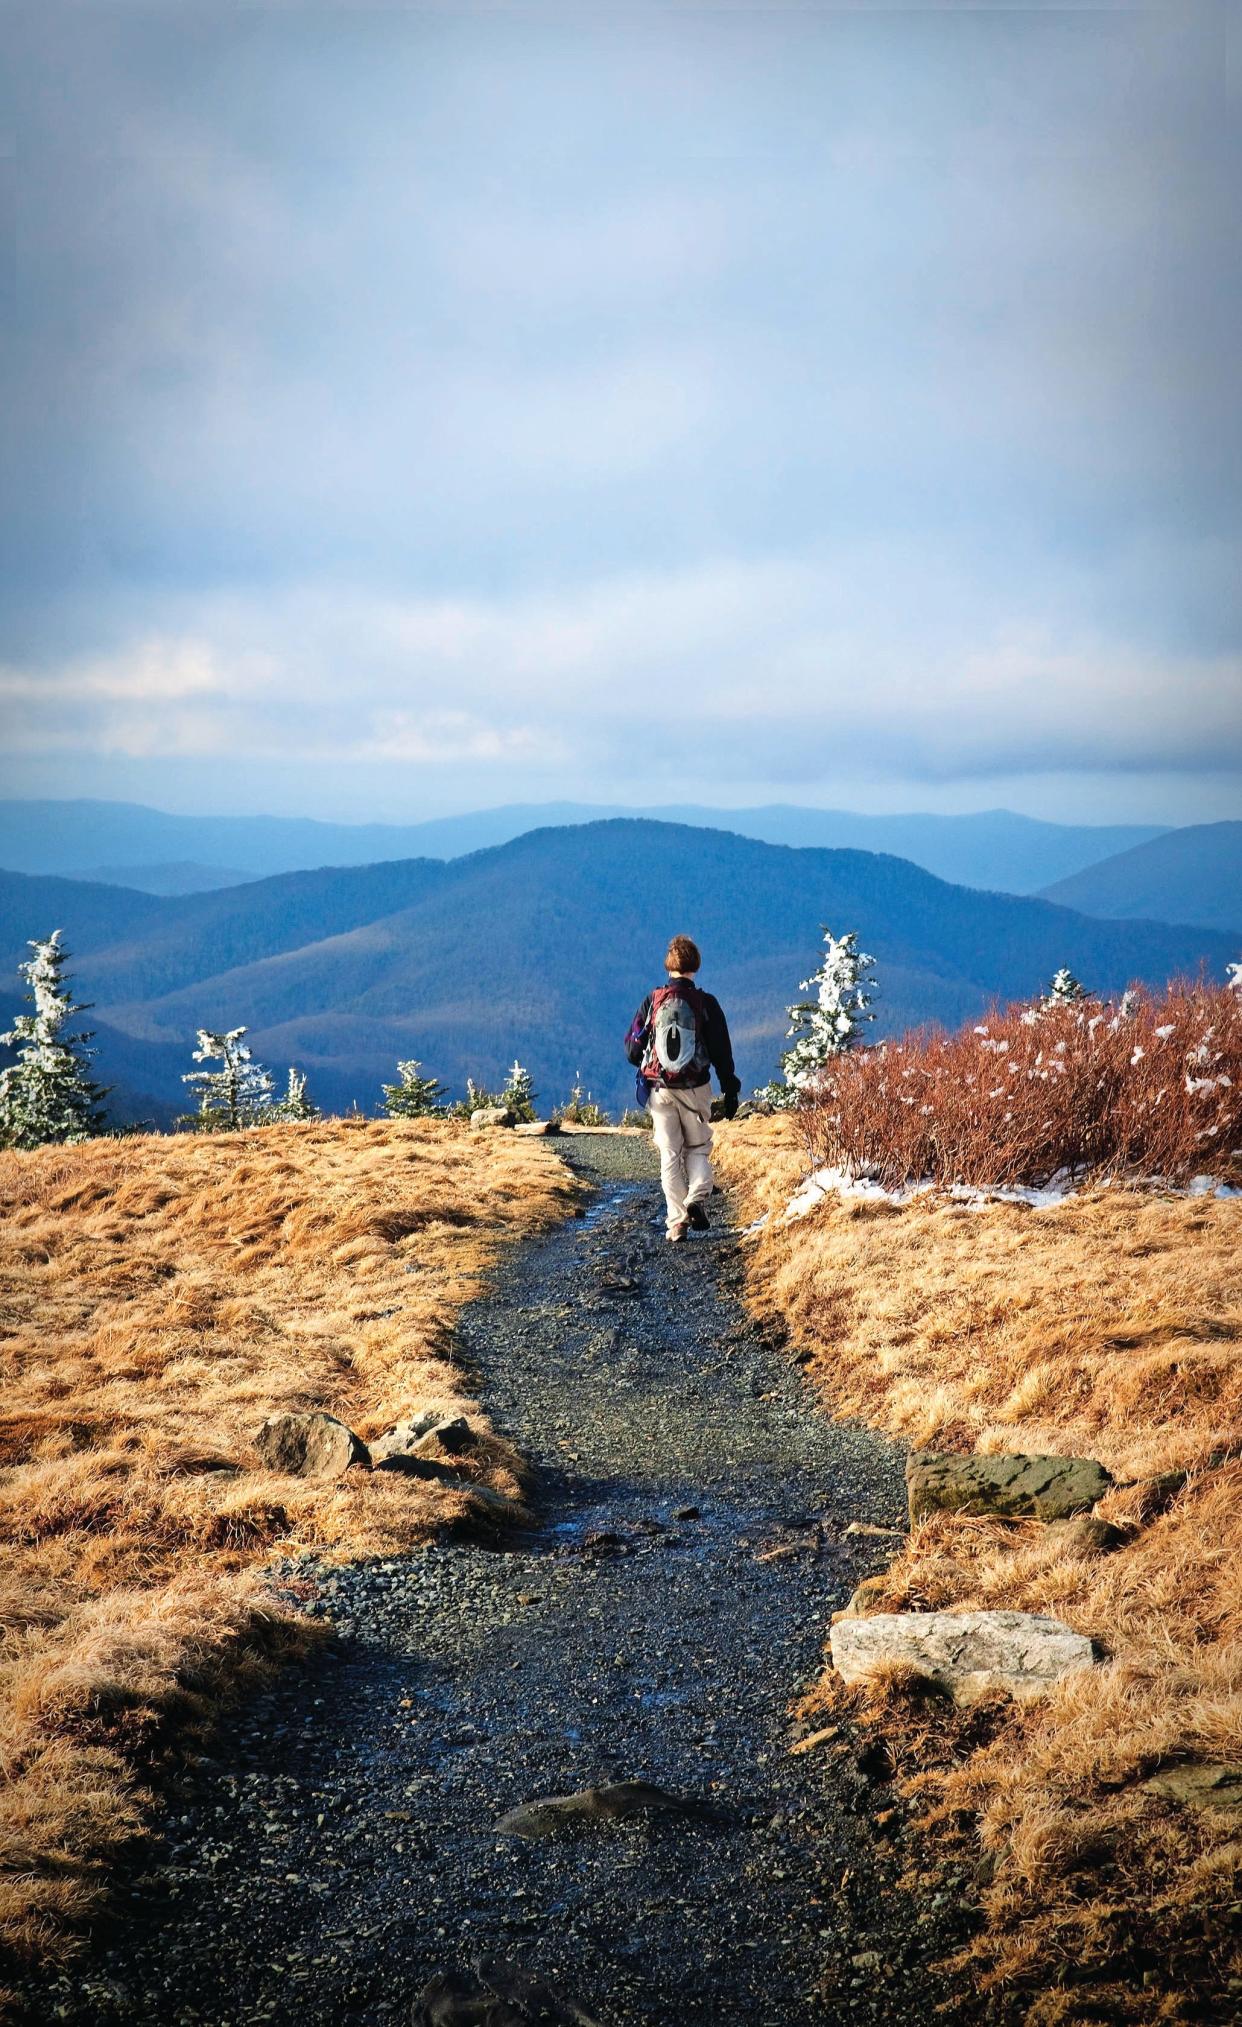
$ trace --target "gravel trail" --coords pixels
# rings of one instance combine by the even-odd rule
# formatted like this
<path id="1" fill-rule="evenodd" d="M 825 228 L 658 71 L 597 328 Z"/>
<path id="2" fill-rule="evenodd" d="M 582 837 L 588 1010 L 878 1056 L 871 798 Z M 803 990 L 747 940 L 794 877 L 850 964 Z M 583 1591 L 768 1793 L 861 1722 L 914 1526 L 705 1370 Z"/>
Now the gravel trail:
<path id="1" fill-rule="evenodd" d="M 298 2023 L 407 2020 L 426 1980 L 496 1956 L 534 1971 L 608 2027 L 790 2027 L 796 2022 L 930 2020 L 942 1995 L 928 1963 L 949 1944 L 955 1915 L 942 1896 L 921 1907 L 900 1890 L 902 1811 L 891 1788 L 839 1738 L 795 1756 L 791 1699 L 816 1676 L 830 1615 L 892 1545 L 844 1533 L 850 1520 L 902 1524 L 902 1457 L 889 1443 L 820 1415 L 792 1363 L 759 1338 L 737 1299 L 742 1264 L 717 1197 L 711 1235 L 671 1248 L 653 1225 L 660 1201 L 651 1146 L 643 1137 L 575 1135 L 558 1146 L 595 1188 L 586 1215 L 509 1255 L 503 1285 L 461 1317 L 461 1358 L 497 1427 L 513 1437 L 537 1470 L 537 1528 L 499 1548 L 454 1539 L 400 1560 L 341 1569 L 303 1560 L 292 1573 L 299 1601 L 339 1629 L 320 1660 L 286 1674 L 187 1778 L 166 1819 L 166 1838 L 123 1886 L 117 1915 L 68 1975 L 42 1988 L 30 2016 L 83 2022 Z M 530 1799 L 635 1778 L 709 1805 L 710 1813 L 601 1823 L 534 1842 L 495 1833 L 497 1818 Z"/>

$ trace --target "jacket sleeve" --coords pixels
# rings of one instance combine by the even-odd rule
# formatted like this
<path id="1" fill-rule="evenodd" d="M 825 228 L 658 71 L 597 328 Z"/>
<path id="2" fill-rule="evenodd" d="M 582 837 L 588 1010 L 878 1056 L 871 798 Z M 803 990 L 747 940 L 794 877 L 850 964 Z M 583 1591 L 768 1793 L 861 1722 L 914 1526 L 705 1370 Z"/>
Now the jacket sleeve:
<path id="1" fill-rule="evenodd" d="M 637 1011 L 626 1034 L 623 1044 L 628 1061 L 636 1067 L 641 1066 L 644 1050 L 644 1035 L 649 1022 L 652 996 L 647 994 Z"/>
<path id="2" fill-rule="evenodd" d="M 710 1061 L 724 1096 L 740 1090 L 740 1081 L 736 1074 L 727 1021 L 718 1001 L 712 995 L 704 995 L 706 1003 L 706 1039 Z"/>

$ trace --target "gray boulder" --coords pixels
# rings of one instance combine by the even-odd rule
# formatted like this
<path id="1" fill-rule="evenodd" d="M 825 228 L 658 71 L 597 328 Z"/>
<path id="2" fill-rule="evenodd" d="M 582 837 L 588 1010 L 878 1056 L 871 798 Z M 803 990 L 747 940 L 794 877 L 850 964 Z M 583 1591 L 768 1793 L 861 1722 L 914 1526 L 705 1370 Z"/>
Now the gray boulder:
<path id="1" fill-rule="evenodd" d="M 1109 1473 L 1095 1460 L 1078 1457 L 1005 1453 L 963 1456 L 951 1453 L 915 1452 L 909 1457 L 905 1471 L 911 1524 L 939 1510 L 1050 1521 L 1065 1518 L 1090 1508 L 1114 1483 Z"/>
<path id="2" fill-rule="evenodd" d="M 422 1413 L 397 1425 L 374 1440 L 369 1447 L 374 1468 L 403 1469 L 409 1470 L 421 1464 L 453 1467 L 454 1462 L 474 1451 L 478 1443 L 477 1433 L 465 1418 L 431 1411 Z M 420 1475 L 437 1476 L 441 1472 L 428 1470 Z"/>
<path id="3" fill-rule="evenodd" d="M 502 1106 L 480 1108 L 472 1112 L 470 1121 L 473 1131 L 495 1128 L 514 1128 L 517 1123 L 515 1114 L 510 1108 Z"/>
<path id="4" fill-rule="evenodd" d="M 323 1412 L 277 1414 L 265 1421 L 255 1438 L 255 1447 L 264 1466 L 275 1472 L 307 1478 L 329 1478 L 341 1476 L 352 1466 L 369 1467 L 371 1460 L 367 1446 L 340 1419 Z"/>
<path id="5" fill-rule="evenodd" d="M 966 1613 L 888 1614 L 836 1620 L 831 1632 L 832 1663 L 847 1683 L 863 1682 L 886 1664 L 905 1665 L 964 1704 L 997 1690 L 1023 1700 L 1043 1694 L 1062 1677 L 1093 1665 L 1095 1656 L 1090 1640 L 1054 1619 L 1009 1610 Z"/>

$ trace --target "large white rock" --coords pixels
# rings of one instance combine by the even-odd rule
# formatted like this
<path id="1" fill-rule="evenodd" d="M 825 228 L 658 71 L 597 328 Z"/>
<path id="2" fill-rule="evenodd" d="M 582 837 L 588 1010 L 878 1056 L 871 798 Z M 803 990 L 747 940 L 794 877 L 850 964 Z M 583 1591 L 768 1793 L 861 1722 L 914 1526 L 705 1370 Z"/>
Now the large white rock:
<path id="1" fill-rule="evenodd" d="M 1060 1678 L 1095 1664 L 1091 1641 L 1056 1619 L 1012 1611 L 986 1611 L 969 1613 L 886 1614 L 838 1620 L 831 1631 L 832 1662 L 845 1681 L 853 1683 L 867 1679 L 882 1664 L 910 1665 L 963 1703 L 998 1690 L 1023 1700 L 1045 1693 Z"/>

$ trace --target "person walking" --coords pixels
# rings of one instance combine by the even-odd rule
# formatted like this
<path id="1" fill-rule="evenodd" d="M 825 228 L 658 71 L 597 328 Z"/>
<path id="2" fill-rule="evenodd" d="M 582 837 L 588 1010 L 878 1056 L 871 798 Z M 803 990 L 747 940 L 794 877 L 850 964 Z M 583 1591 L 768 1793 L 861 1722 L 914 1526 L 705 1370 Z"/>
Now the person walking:
<path id="1" fill-rule="evenodd" d="M 665 956 L 667 983 L 648 994 L 639 1007 L 625 1037 L 625 1053 L 637 1070 L 636 1093 L 640 1104 L 650 1104 L 655 1142 L 659 1148 L 668 1240 L 684 1242 L 688 1231 L 708 1229 L 707 1202 L 716 1186 L 711 1161 L 711 1074 L 714 1069 L 724 1098 L 724 1117 L 735 1117 L 741 1085 L 736 1075 L 726 1019 L 718 1001 L 694 982 L 701 965 L 700 950 L 688 935 L 674 935 Z"/>

